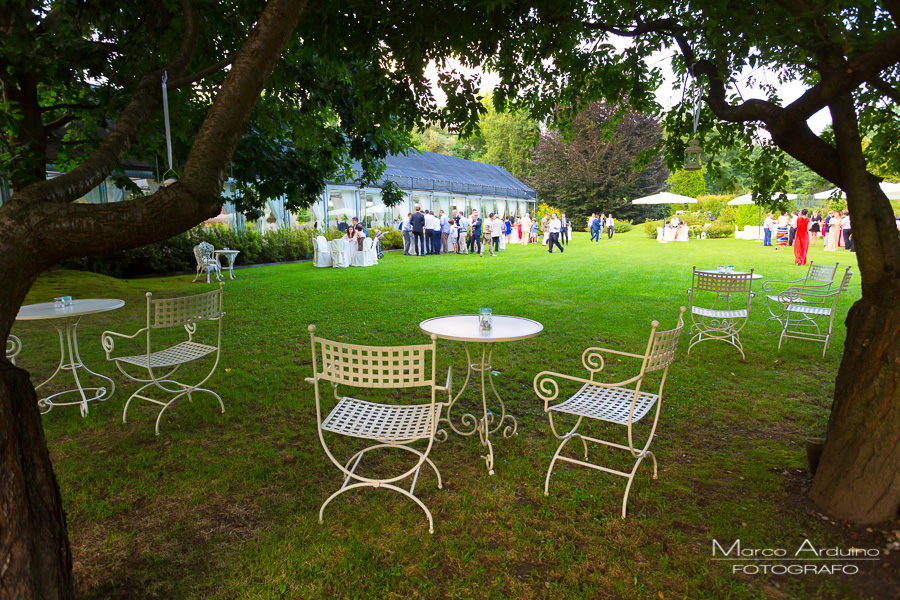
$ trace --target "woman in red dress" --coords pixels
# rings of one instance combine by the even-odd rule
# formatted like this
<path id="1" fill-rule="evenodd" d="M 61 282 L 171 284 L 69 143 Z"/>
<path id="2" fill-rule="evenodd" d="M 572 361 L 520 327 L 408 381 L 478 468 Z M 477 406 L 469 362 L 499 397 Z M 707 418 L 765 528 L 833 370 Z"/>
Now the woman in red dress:
<path id="1" fill-rule="evenodd" d="M 810 241 L 808 230 L 810 223 L 808 216 L 808 210 L 804 208 L 797 220 L 795 240 L 794 243 L 795 263 L 804 267 L 807 263 L 807 253 Z"/>

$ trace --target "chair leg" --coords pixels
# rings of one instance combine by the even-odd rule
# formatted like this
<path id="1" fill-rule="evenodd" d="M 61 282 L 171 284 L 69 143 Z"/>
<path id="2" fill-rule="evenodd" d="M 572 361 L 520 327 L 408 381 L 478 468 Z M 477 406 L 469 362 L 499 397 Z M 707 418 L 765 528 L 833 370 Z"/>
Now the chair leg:
<path id="1" fill-rule="evenodd" d="M 383 484 L 363 482 L 344 486 L 329 496 L 320 508 L 319 515 L 319 524 L 323 523 L 325 507 L 335 498 L 345 492 L 354 489 L 364 487 L 369 487 L 381 489 L 389 489 L 407 497 L 417 504 L 424 511 L 429 523 L 429 533 L 434 534 L 433 518 L 429 509 L 416 497 L 406 490 L 390 484 Z"/>
<path id="2" fill-rule="evenodd" d="M 550 463 L 545 480 L 544 492 L 545 496 L 549 496 L 549 484 L 553 469 L 563 449 L 568 442 L 575 437 L 575 434 L 570 434 L 560 443 Z"/>
<path id="3" fill-rule="evenodd" d="M 628 479 L 622 505 L 622 517 L 626 519 L 627 513 L 627 503 L 633 481 L 639 467 L 644 458 L 648 456 L 652 458 L 653 462 L 653 479 L 658 479 L 658 465 L 655 456 L 652 452 L 646 451 L 637 459 Z"/>

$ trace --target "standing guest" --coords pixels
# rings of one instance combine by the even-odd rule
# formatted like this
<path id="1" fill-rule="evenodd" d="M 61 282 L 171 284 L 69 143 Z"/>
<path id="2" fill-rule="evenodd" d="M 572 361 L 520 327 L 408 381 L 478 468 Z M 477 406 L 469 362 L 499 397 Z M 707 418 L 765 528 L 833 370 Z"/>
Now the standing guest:
<path id="1" fill-rule="evenodd" d="M 521 222 L 521 229 L 522 233 L 521 242 L 524 246 L 530 243 L 531 221 L 528 214 L 526 213 Z"/>
<path id="2" fill-rule="evenodd" d="M 425 241 L 424 237 L 425 225 L 425 216 L 422 212 L 420 206 L 416 205 L 414 207 L 414 211 L 411 216 L 411 229 L 413 236 L 415 252 L 416 256 L 424 256 L 425 250 Z"/>
<path id="3" fill-rule="evenodd" d="M 441 227 L 441 235 L 442 253 L 448 253 L 449 249 L 449 237 L 451 228 L 450 221 L 446 215 L 445 215 L 443 210 L 440 210 L 440 215 L 439 220 Z"/>
<path id="4" fill-rule="evenodd" d="M 453 252 L 456 254 L 459 254 L 459 243 L 460 227 L 457 223 L 456 218 L 450 218 L 450 226 L 449 241 L 453 248 Z"/>
<path id="5" fill-rule="evenodd" d="M 788 245 L 793 246 L 795 239 L 797 227 L 797 223 L 798 215 L 797 211 L 792 211 L 791 216 L 789 222 L 789 241 Z"/>
<path id="6" fill-rule="evenodd" d="M 841 221 L 841 227 L 843 235 L 844 247 L 851 252 L 855 252 L 855 249 L 852 238 L 851 222 L 849 212 L 844 211 Z"/>
<path id="7" fill-rule="evenodd" d="M 458 210 L 454 209 L 452 212 L 451 220 L 457 225 L 459 225 L 459 220 L 460 216 Z"/>
<path id="8" fill-rule="evenodd" d="M 403 221 L 401 224 L 401 232 L 403 237 L 404 243 L 404 255 L 407 256 L 409 255 L 409 251 L 412 239 L 411 234 L 411 221 L 412 213 L 408 213 L 407 217 Z"/>
<path id="9" fill-rule="evenodd" d="M 361 225 L 356 217 L 352 218 L 352 223 L 351 227 L 358 230 L 357 225 Z M 362 228 L 363 227 L 362 231 L 365 233 L 366 237 L 368 237 L 368 231 L 363 224 Z"/>
<path id="10" fill-rule="evenodd" d="M 468 254 L 468 250 L 467 246 L 468 236 L 471 224 L 469 219 L 463 214 L 459 214 L 459 227 L 458 254 Z"/>
<path id="11" fill-rule="evenodd" d="M 589 229 L 591 233 L 590 241 L 599 241 L 599 237 L 600 227 L 599 220 L 595 212 L 591 218 L 589 222 Z"/>
<path id="12" fill-rule="evenodd" d="M 559 249 L 560 253 L 565 252 L 559 241 L 559 236 L 561 228 L 561 223 L 554 212 L 548 222 L 548 247 L 549 245 L 548 253 L 552 253 L 555 244 Z"/>
<path id="13" fill-rule="evenodd" d="M 470 229 L 470 237 L 467 245 L 470 253 L 476 253 L 475 249 L 477 244 L 477 253 L 482 254 L 481 240 L 482 236 L 482 221 L 479 217 L 477 210 L 473 210 L 470 220 L 471 224 Z"/>
<path id="14" fill-rule="evenodd" d="M 777 227 L 789 227 L 790 218 L 785 211 L 781 211 L 780 215 L 777 220 Z"/>
<path id="15" fill-rule="evenodd" d="M 810 218 L 810 230 L 811 243 L 817 246 L 816 241 L 819 236 L 822 218 L 820 215 L 818 210 L 814 210 L 812 215 Z"/>
<path id="16" fill-rule="evenodd" d="M 539 222 L 535 220 L 536 221 L 532 221 L 531 226 L 530 239 L 530 243 L 538 243 L 538 238 Z"/>
<path id="17" fill-rule="evenodd" d="M 505 229 L 505 225 L 499 215 L 493 215 L 490 221 L 491 227 L 491 242 L 493 245 L 493 250 L 498 253 L 500 249 L 500 238 L 504 235 Z"/>
<path id="18" fill-rule="evenodd" d="M 561 227 L 560 232 L 561 240 L 563 245 L 568 245 L 569 241 L 569 222 L 565 214 L 566 213 L 562 213 L 560 220 Z"/>
<path id="19" fill-rule="evenodd" d="M 506 244 L 511 243 L 511 239 L 512 227 L 511 218 L 508 214 L 504 221 L 504 227 Z"/>
<path id="20" fill-rule="evenodd" d="M 483 238 L 482 243 L 479 248 L 479 253 L 483 258 L 485 247 L 493 258 L 495 257 L 492 242 L 494 215 L 491 212 L 488 217 L 483 220 L 482 226 Z"/>
<path id="21" fill-rule="evenodd" d="M 841 233 L 841 229 L 839 219 L 835 211 L 829 211 L 829 212 L 825 220 L 825 229 L 827 233 L 825 241 L 824 251 L 837 251 L 839 247 L 839 240 Z"/>
<path id="22" fill-rule="evenodd" d="M 437 214 L 432 211 L 433 221 L 432 220 L 433 228 L 432 234 L 433 250 L 433 254 L 438 256 L 441 252 L 442 238 L 442 230 L 441 221 Z"/>
<path id="23" fill-rule="evenodd" d="M 809 244 L 810 243 L 808 229 L 810 222 L 808 216 L 808 209 L 805 208 L 801 210 L 796 222 L 796 228 L 794 248 L 795 260 L 795 264 L 805 266 L 807 262 L 807 255 Z"/>
<path id="24" fill-rule="evenodd" d="M 424 213 L 425 221 L 423 233 L 424 233 L 425 255 L 431 255 L 433 250 L 433 242 L 432 238 L 433 226 L 433 218 L 429 210 L 425 209 Z"/>
<path id="25" fill-rule="evenodd" d="M 774 227 L 774 221 L 772 213 L 768 213 L 763 225 L 764 231 L 764 246 L 772 246 L 771 240 Z"/>
<path id="26" fill-rule="evenodd" d="M 614 232 L 615 220 L 610 212 L 606 220 L 606 227 L 608 235 L 608 239 L 612 239 Z"/>
<path id="27" fill-rule="evenodd" d="M 542 245 L 546 246 L 548 243 L 548 227 L 549 215 L 544 215 L 541 220 L 540 226 L 540 230 L 542 237 Z"/>

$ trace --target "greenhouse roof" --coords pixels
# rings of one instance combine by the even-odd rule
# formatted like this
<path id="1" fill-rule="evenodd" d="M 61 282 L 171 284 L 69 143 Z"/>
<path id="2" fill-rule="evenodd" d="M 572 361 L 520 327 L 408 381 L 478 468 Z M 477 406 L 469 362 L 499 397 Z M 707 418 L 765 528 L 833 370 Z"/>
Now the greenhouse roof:
<path id="1" fill-rule="evenodd" d="M 407 155 L 390 155 L 385 159 L 386 167 L 382 180 L 395 182 L 404 190 L 434 191 L 468 195 L 490 196 L 531 199 L 536 195 L 534 189 L 522 182 L 502 167 L 498 166 L 435 153 L 413 150 Z M 360 167 L 358 163 L 353 166 L 360 173 Z M 350 184 L 354 182 L 342 182 Z"/>

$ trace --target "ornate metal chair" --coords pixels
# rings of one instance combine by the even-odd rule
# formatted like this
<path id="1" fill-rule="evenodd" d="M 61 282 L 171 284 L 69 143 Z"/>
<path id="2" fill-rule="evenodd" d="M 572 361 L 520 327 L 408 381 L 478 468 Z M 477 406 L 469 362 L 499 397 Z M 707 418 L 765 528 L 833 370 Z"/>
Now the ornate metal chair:
<path id="1" fill-rule="evenodd" d="M 432 335 L 430 344 L 409 346 L 364 346 L 336 342 L 315 336 L 315 325 L 309 325 L 314 376 L 306 379 L 315 389 L 317 426 L 320 440 L 327 456 L 344 475 L 343 485 L 325 500 L 319 511 L 319 523 L 323 521 L 324 510 L 333 499 L 344 492 L 361 487 L 384 488 L 397 492 L 415 502 L 427 515 L 430 533 L 434 530 L 431 512 L 413 493 L 422 467 L 425 463 L 436 473 L 438 488 L 442 488 L 441 476 L 436 466 L 428 456 L 434 443 L 441 411 L 446 402 L 437 401 L 438 393 L 450 395 L 451 373 L 449 369 L 445 386 L 436 384 L 436 336 Z M 419 457 L 413 466 L 394 476 L 368 477 L 356 472 L 364 456 L 371 450 L 404 450 Z M 339 385 L 367 389 L 428 388 L 430 400 L 422 404 L 400 405 L 380 404 L 338 394 Z M 326 441 L 325 432 L 368 441 L 370 445 L 352 455 L 346 462 L 342 462 L 333 455 Z M 323 385 L 332 387 L 336 403 L 323 420 Z M 413 481 L 408 491 L 393 484 L 410 477 Z M 411 446 L 416 442 L 424 442 L 426 447 L 421 450 Z"/>
<path id="2" fill-rule="evenodd" d="M 802 339 L 824 343 L 823 356 L 825 356 L 831 336 L 837 303 L 841 293 L 847 291 L 852 276 L 851 267 L 847 267 L 841 283 L 837 289 L 830 290 L 822 287 L 806 288 L 795 286 L 781 294 L 780 301 L 785 306 L 782 318 L 783 327 L 779 340 L 779 351 L 785 338 Z"/>
<path id="3" fill-rule="evenodd" d="M 193 251 L 197 262 L 197 272 L 195 278 L 192 282 L 196 282 L 202 272 L 206 271 L 207 283 L 210 283 L 210 271 L 214 271 L 218 280 L 221 280 L 221 266 L 214 254 L 215 250 L 213 246 L 207 242 L 202 242 L 194 247 Z"/>
<path id="4" fill-rule="evenodd" d="M 313 246 L 314 252 L 314 267 L 332 267 L 332 256 L 328 246 L 328 243 L 325 237 L 321 235 L 315 238 Z"/>
<path id="5" fill-rule="evenodd" d="M 351 266 L 351 257 L 348 251 L 347 242 L 342 239 L 337 239 L 330 242 L 330 248 L 332 260 L 332 266 L 336 268 L 347 268 Z"/>
<path id="6" fill-rule="evenodd" d="M 774 320 L 784 327 L 783 319 L 787 305 L 781 300 L 784 293 L 791 303 L 800 304 L 807 301 L 799 294 L 790 293 L 797 287 L 815 292 L 822 292 L 829 291 L 833 282 L 839 263 L 832 266 L 816 265 L 811 261 L 805 277 L 791 281 L 771 280 L 763 283 L 763 292 L 766 296 L 767 306 L 770 316 L 765 323 Z"/>
<path id="7" fill-rule="evenodd" d="M 675 356 L 678 341 L 683 330 L 685 307 L 681 307 L 675 329 L 658 332 L 659 322 L 653 320 L 648 343 L 642 355 L 595 347 L 587 348 L 582 355 L 582 362 L 590 375 L 588 379 L 547 371 L 541 372 L 534 379 L 534 391 L 544 402 L 544 410 L 548 415 L 551 429 L 555 437 L 561 441 L 550 463 L 545 480 L 545 495 L 549 495 L 549 483 L 555 464 L 560 460 L 628 478 L 622 505 L 622 518 L 626 517 L 629 492 L 636 473 L 643 460 L 648 457 L 653 460 L 653 478 L 657 479 L 657 460 L 649 448 L 657 428 L 667 371 Z M 641 360 L 641 366 L 637 375 L 616 383 L 601 383 L 594 378 L 605 366 L 604 353 Z M 635 463 L 629 472 L 621 471 L 588 462 L 588 442 L 630 452 Z M 626 427 L 628 444 L 624 445 L 588 436 L 577 431 L 584 419 L 593 419 Z M 633 426 L 652 412 L 652 423 L 646 442 L 641 446 L 635 446 Z M 567 400 L 551 406 L 559 395 L 559 380 L 575 382 L 583 386 Z M 568 442 L 577 438 L 581 440 L 584 451 L 584 460 L 567 457 L 561 454 Z M 564 414 L 578 417 L 574 425 L 567 433 L 558 434 L 554 417 Z M 661 370 L 662 374 L 655 394 L 641 389 L 647 374 Z"/>
<path id="8" fill-rule="evenodd" d="M 735 273 L 729 274 L 698 271 L 694 266 L 693 271 L 692 287 L 688 289 L 692 325 L 691 330 L 692 335 L 688 350 L 688 355 L 693 347 L 702 342 L 709 341 L 723 341 L 732 345 L 739 350 L 745 360 L 745 356 L 739 334 L 748 321 L 751 304 L 754 295 L 751 290 L 753 269 L 748 273 Z"/>
<path id="9" fill-rule="evenodd" d="M 21 352 L 22 344 L 20 340 L 17 336 L 10 334 L 7 339 L 6 344 L 5 355 L 12 363 L 14 366 L 16 363 L 15 357 Z"/>
<path id="10" fill-rule="evenodd" d="M 126 402 L 123 413 L 123 422 L 127 422 L 127 411 L 132 400 L 139 399 L 162 406 L 156 420 L 155 431 L 158 436 L 161 418 L 166 409 L 185 396 L 191 400 L 194 393 L 203 392 L 215 397 L 224 413 L 224 404 L 218 394 L 201 386 L 212 376 L 219 362 L 221 350 L 224 284 L 220 283 L 217 290 L 201 294 L 165 299 L 152 300 L 152 293 L 147 292 L 147 325 L 131 335 L 107 331 L 102 334 L 101 341 L 108 360 L 114 361 L 119 370 L 128 378 L 145 384 L 133 393 Z M 215 359 L 207 375 L 197 384 L 186 384 L 171 379 L 181 366 L 213 354 Z M 187 334 L 187 340 L 170 347 L 154 351 L 153 336 L 158 330 L 184 327 Z M 146 352 L 135 355 L 114 357 L 110 354 L 115 350 L 115 338 L 134 339 L 145 333 L 146 341 Z M 217 330 L 215 345 L 201 343 L 194 340 L 197 324 L 206 321 L 215 322 Z M 168 400 L 159 400 L 144 394 L 146 390 L 155 388 L 174 396 Z M 127 370 L 126 365 L 148 371 L 149 379 L 134 376 Z"/>

